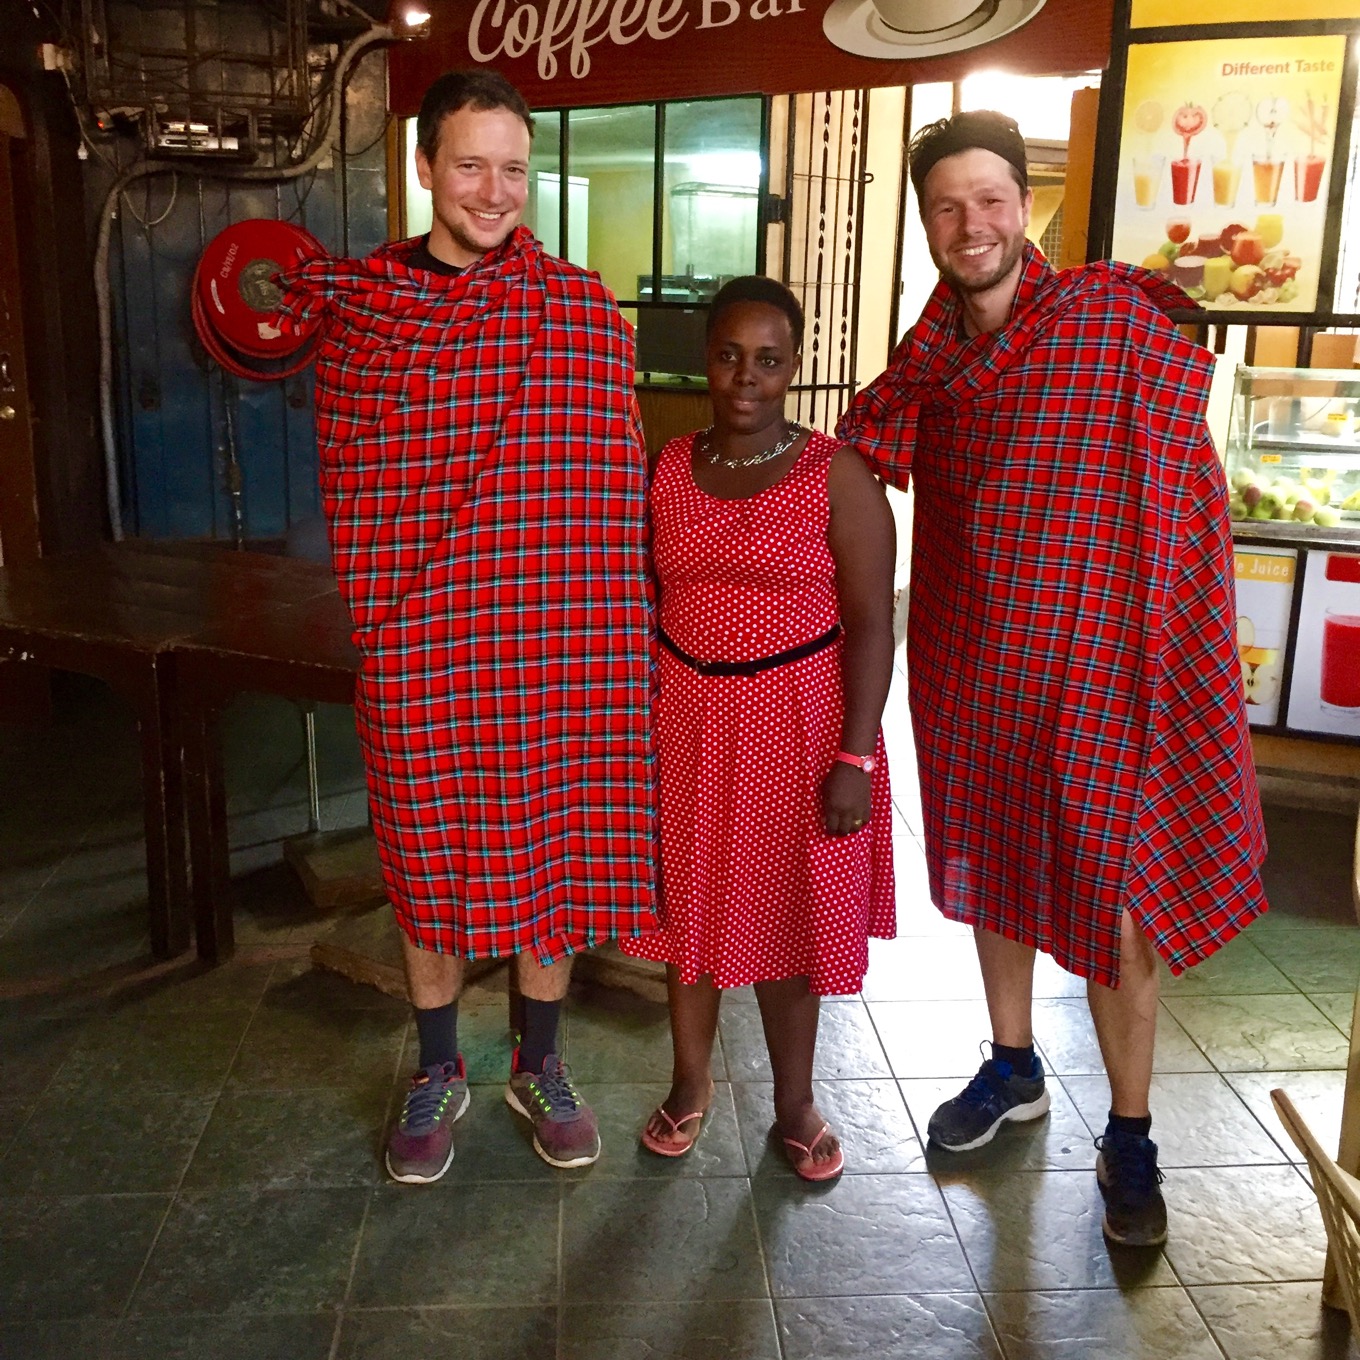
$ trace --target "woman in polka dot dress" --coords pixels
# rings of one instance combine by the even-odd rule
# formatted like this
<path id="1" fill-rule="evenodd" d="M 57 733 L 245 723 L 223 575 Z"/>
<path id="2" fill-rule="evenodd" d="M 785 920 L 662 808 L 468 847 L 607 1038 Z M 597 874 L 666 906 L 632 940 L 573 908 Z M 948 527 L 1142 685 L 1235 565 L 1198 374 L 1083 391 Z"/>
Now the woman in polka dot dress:
<path id="1" fill-rule="evenodd" d="M 707 373 L 715 420 L 711 429 L 669 442 L 658 458 L 651 498 L 661 604 L 660 695 L 657 714 L 661 791 L 662 931 L 620 943 L 626 953 L 666 962 L 674 1052 L 673 1087 L 642 1133 L 643 1145 L 661 1156 L 680 1156 L 692 1147 L 713 1094 L 710 1065 L 722 989 L 755 984 L 773 1073 L 776 1124 L 794 1169 L 807 1180 L 829 1180 L 844 1166 L 839 1143 L 815 1106 L 811 1085 L 820 996 L 858 992 L 867 968 L 867 939 L 895 933 L 889 791 L 879 723 L 891 676 L 894 527 L 883 490 L 855 453 L 784 419 L 785 395 L 799 363 L 804 318 L 793 294 L 773 280 L 753 276 L 732 281 L 717 294 L 708 316 Z"/>

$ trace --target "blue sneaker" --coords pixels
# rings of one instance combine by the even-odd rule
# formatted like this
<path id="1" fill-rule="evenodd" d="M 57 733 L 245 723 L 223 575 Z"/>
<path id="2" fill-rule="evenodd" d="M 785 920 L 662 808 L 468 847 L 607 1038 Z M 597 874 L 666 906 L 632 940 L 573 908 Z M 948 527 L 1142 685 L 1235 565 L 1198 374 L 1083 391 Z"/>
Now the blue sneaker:
<path id="1" fill-rule="evenodd" d="M 1160 1186 L 1163 1176 L 1157 1164 L 1157 1145 L 1149 1138 L 1133 1134 L 1112 1132 L 1107 1128 L 1106 1133 L 1094 1141 L 1098 1151 L 1096 1170 L 1098 1184 L 1105 1202 L 1105 1212 L 1102 1226 L 1105 1237 L 1112 1243 L 1131 1246 L 1159 1246 L 1167 1239 L 1167 1212 Z"/>
<path id="2" fill-rule="evenodd" d="M 430 1066 L 415 1072 L 398 1123 L 390 1130 L 385 1156 L 385 1165 L 392 1178 L 400 1182 L 422 1184 L 436 1181 L 444 1175 L 453 1159 L 452 1124 L 467 1111 L 470 1097 L 464 1062 L 461 1053 L 456 1062 Z"/>
<path id="3" fill-rule="evenodd" d="M 975 1077 L 959 1095 L 939 1106 L 929 1120 L 928 1135 L 930 1140 L 945 1150 L 957 1152 L 978 1148 L 990 1142 L 1004 1122 L 1033 1120 L 1045 1114 L 1050 1107 L 1050 1098 L 1045 1088 L 1043 1068 L 1036 1054 L 1032 1073 L 1022 1077 L 1014 1072 L 1010 1063 L 995 1058 L 984 1061 Z"/>

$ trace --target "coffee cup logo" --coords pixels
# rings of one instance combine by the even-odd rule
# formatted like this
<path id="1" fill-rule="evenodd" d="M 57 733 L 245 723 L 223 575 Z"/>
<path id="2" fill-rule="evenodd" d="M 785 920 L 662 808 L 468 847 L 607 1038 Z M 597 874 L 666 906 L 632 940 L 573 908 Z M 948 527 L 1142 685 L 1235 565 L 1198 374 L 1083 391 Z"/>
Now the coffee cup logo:
<path id="1" fill-rule="evenodd" d="M 975 0 L 872 0 L 879 19 L 892 28 L 903 33 L 922 35 L 936 34 L 974 20 L 981 24 L 996 7 L 995 0 L 988 3 L 979 3 Z"/>
<path id="2" fill-rule="evenodd" d="M 1028 23 L 1042 8 L 1046 0 L 834 0 L 823 17 L 823 32 L 834 45 L 855 55 L 900 61 L 933 57 L 994 42 Z"/>

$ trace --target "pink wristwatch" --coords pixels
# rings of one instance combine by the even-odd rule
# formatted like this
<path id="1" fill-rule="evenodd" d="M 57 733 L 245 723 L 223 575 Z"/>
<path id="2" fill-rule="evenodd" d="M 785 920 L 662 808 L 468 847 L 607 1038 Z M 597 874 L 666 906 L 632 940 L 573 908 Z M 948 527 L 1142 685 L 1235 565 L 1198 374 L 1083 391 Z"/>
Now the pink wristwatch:
<path id="1" fill-rule="evenodd" d="M 862 757 L 841 751 L 837 755 L 836 760 L 862 769 L 866 773 L 872 773 L 876 765 L 875 757 L 871 755 Z"/>

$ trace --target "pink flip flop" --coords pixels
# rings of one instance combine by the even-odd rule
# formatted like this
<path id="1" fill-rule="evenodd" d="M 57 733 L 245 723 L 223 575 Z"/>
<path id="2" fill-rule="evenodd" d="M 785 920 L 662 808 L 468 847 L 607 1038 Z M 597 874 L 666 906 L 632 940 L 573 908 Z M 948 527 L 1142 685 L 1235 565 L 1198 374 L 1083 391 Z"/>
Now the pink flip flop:
<path id="1" fill-rule="evenodd" d="M 673 1158 L 683 1156 L 690 1151 L 702 1130 L 702 1124 L 706 1111 L 694 1111 L 675 1121 L 660 1105 L 655 1112 L 669 1125 L 672 1134 L 680 1135 L 683 1126 L 694 1120 L 700 1121 L 693 1134 L 687 1141 L 680 1144 L 668 1144 L 660 1141 L 644 1127 L 641 1137 L 641 1143 L 649 1151 L 660 1156 Z"/>
<path id="2" fill-rule="evenodd" d="M 794 1139 L 781 1136 L 792 1168 L 799 1177 L 810 1182 L 820 1182 L 832 1179 L 841 1174 L 844 1166 L 843 1150 L 838 1148 L 834 1156 L 823 1163 L 816 1163 L 812 1154 L 822 1139 L 830 1130 L 829 1124 L 824 1123 L 809 1145 L 805 1145 Z"/>

